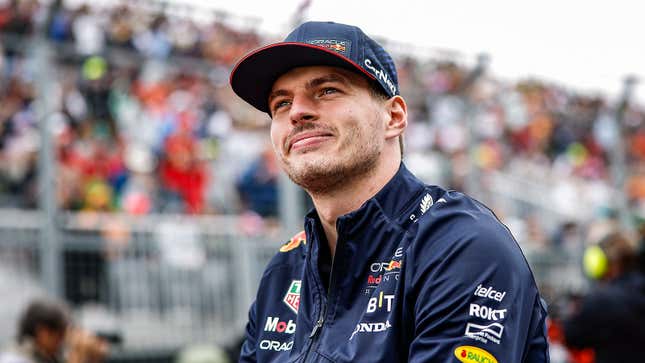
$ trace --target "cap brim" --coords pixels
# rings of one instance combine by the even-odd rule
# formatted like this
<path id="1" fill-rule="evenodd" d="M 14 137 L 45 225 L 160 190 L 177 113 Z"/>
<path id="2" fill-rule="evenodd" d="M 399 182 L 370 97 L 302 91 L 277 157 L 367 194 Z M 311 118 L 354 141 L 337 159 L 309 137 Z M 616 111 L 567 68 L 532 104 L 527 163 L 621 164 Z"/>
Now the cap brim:
<path id="1" fill-rule="evenodd" d="M 373 80 L 374 76 L 367 72 L 357 64 L 348 58 L 334 51 L 308 44 L 292 42 L 281 42 L 260 48 L 250 53 L 237 63 L 230 75 L 230 84 L 237 95 L 260 111 L 269 113 L 268 102 L 268 96 L 271 91 L 273 84 L 279 77 L 293 68 L 307 66 L 336 66 L 360 73 Z"/>

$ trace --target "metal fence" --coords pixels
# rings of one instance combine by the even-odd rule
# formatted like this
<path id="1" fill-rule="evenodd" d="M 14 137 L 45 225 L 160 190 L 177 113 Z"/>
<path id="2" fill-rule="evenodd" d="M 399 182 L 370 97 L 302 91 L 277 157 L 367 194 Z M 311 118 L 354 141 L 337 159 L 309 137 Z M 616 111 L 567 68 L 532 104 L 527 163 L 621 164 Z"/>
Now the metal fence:
<path id="1" fill-rule="evenodd" d="M 96 332 L 121 335 L 122 349 L 128 352 L 177 348 L 199 342 L 228 345 L 241 335 L 248 309 L 263 269 L 276 250 L 280 240 L 277 229 L 262 237 L 245 235 L 242 231 L 243 219 L 232 217 L 147 216 L 138 218 L 122 215 L 96 214 L 66 214 L 57 218 L 58 232 L 62 247 L 57 268 L 63 278 L 61 296 L 73 306 L 74 319 L 81 325 Z M 40 244 L 42 215 L 36 212 L 3 209 L 0 213 L 0 295 L 3 301 L 0 305 L 0 324 L 9 329 L 0 329 L 0 343 L 7 343 L 13 336 L 15 322 L 20 311 L 31 297 L 46 294 L 40 262 L 42 253 L 47 253 L 47 247 Z"/>
<path id="2" fill-rule="evenodd" d="M 55 218 L 57 238 L 62 248 L 55 267 L 62 279 L 59 295 L 71 305 L 75 321 L 85 328 L 100 333 L 120 336 L 123 342 L 112 351 L 108 362 L 172 362 L 183 347 L 201 343 L 230 347 L 241 337 L 249 306 L 266 263 L 276 252 L 284 233 L 277 228 L 264 228 L 260 236 L 248 234 L 248 222 L 241 217 L 188 216 L 184 215 L 152 215 L 137 217 L 119 214 L 62 213 Z M 13 338 L 16 321 L 20 312 L 31 298 L 48 294 L 46 272 L 42 267 L 43 255 L 50 252 L 43 239 L 44 214 L 34 211 L 0 209 L 0 325 L 0 345 L 5 345 Z M 552 249 L 524 251 L 547 298 L 557 295 L 558 291 L 576 290 L 585 283 L 579 268 L 579 250 L 558 250 Z M 521 198 L 513 198 L 506 194 L 510 203 L 523 204 Z"/>

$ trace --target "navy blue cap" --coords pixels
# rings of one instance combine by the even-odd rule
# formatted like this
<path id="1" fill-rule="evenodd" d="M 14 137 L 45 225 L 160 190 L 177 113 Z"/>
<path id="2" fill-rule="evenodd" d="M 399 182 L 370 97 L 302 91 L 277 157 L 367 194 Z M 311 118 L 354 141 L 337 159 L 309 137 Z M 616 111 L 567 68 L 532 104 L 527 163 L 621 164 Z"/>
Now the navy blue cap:
<path id="1" fill-rule="evenodd" d="M 230 75 L 230 83 L 235 93 L 258 110 L 269 113 L 268 104 L 268 96 L 274 83 L 279 77 L 293 68 L 307 66 L 332 66 L 344 68 L 356 72 L 378 83 L 387 95 L 391 97 L 399 94 L 398 79 L 394 63 L 390 55 L 377 43 L 366 35 L 358 27 L 330 22 L 307 22 L 300 25 L 287 36 L 283 42 L 273 44 L 254 50 L 237 63 Z"/>

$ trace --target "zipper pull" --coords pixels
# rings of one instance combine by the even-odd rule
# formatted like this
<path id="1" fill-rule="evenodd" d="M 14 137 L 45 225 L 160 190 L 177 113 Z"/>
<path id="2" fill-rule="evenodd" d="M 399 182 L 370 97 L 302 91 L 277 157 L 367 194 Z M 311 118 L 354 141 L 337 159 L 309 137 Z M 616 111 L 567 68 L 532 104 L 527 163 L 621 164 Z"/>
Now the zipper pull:
<path id="1" fill-rule="evenodd" d="M 324 317 L 320 317 L 311 332 L 309 337 L 310 339 L 314 337 L 317 333 L 319 329 L 323 326 L 324 321 Z"/>

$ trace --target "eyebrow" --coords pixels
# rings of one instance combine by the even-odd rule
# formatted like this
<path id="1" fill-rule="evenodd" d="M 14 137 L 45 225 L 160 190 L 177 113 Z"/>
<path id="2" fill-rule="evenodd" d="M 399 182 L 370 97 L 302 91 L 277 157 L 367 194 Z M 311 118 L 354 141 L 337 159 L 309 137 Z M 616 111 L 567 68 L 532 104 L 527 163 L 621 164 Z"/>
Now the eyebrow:
<path id="1" fill-rule="evenodd" d="M 308 81 L 305 85 L 305 89 L 312 89 L 326 83 L 332 83 L 336 82 L 344 85 L 348 85 L 349 81 L 344 77 L 338 74 L 334 73 L 330 73 L 319 77 L 315 78 Z M 270 93 L 268 97 L 268 103 L 270 104 L 273 99 L 280 96 L 289 96 L 290 92 L 281 88 Z"/>

